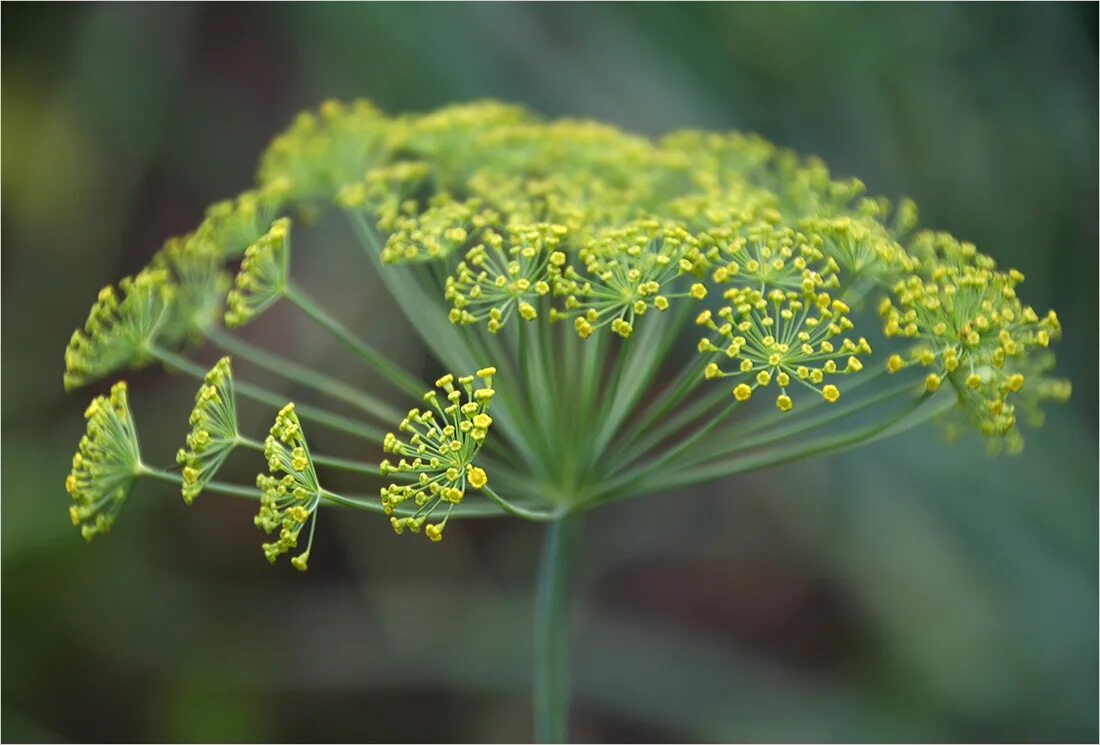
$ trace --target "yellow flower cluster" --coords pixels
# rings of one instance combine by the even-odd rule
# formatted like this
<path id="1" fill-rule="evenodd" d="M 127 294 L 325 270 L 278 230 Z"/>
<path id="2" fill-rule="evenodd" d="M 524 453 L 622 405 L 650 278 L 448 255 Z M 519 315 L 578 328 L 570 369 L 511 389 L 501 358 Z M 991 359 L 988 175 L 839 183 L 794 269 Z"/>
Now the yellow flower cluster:
<path id="1" fill-rule="evenodd" d="M 262 189 L 275 191 L 296 202 L 329 202 L 342 186 L 360 181 L 370 168 L 384 163 L 400 141 L 399 136 L 386 117 L 370 101 L 358 100 L 349 104 L 328 100 L 315 112 L 304 112 L 296 118 L 290 128 L 272 141 L 261 159 L 258 176 Z"/>
<path id="2" fill-rule="evenodd" d="M 261 238 L 280 215 L 280 211 L 290 195 L 291 181 L 283 177 L 261 187 L 245 191 L 233 199 L 216 203 L 207 209 L 205 218 L 196 231 L 195 236 L 203 243 L 211 247 L 224 259 L 239 259 L 247 248 Z"/>
<path id="3" fill-rule="evenodd" d="M 216 323 L 222 314 L 223 302 L 231 282 L 218 247 L 198 233 L 169 239 L 154 257 L 150 265 L 156 270 L 163 270 L 172 278 L 174 287 L 166 317 L 160 327 L 157 339 L 169 346 L 176 346 L 199 341 L 206 330 Z"/>
<path id="4" fill-rule="evenodd" d="M 84 538 L 90 540 L 95 536 L 109 530 L 142 467 L 138 442 L 128 402 L 126 382 L 118 382 L 112 388 L 109 396 L 97 396 L 85 411 L 86 431 L 72 460 L 72 470 L 65 481 L 66 489 L 75 503 L 69 511 L 73 525 L 80 527 Z"/>
<path id="5" fill-rule="evenodd" d="M 1018 271 L 1001 272 L 995 269 L 992 260 L 977 253 L 970 244 L 960 244 L 949 238 L 923 237 L 929 267 L 896 283 L 891 296 L 884 298 L 880 306 L 886 335 L 911 339 L 916 342 L 905 356 L 895 353 L 886 362 L 891 374 L 914 364 L 930 369 L 924 381 L 927 388 L 934 391 L 948 380 L 959 395 L 960 404 L 985 435 L 1007 435 L 1012 432 L 1017 420 L 1014 399 L 1030 398 L 1033 405 L 1040 399 L 1062 399 L 1069 394 L 1068 384 L 1057 381 L 1039 382 L 1042 371 L 1050 367 L 1039 353 L 1061 336 L 1061 326 L 1053 310 L 1042 317 L 1018 299 L 1016 288 L 1024 279 Z M 1035 391 L 1030 390 L 1028 375 L 1035 372 Z"/>
<path id="6" fill-rule="evenodd" d="M 83 328 L 74 332 L 65 352 L 64 386 L 67 391 L 78 388 L 129 367 L 140 367 L 152 361 L 150 346 L 157 337 L 175 292 L 169 273 L 162 269 L 147 269 L 132 277 L 122 278 L 117 290 L 112 286 L 103 287 Z"/>
<path id="7" fill-rule="evenodd" d="M 813 239 L 788 227 L 775 224 L 779 221 L 779 212 L 768 210 L 763 213 L 764 220 L 741 224 L 736 223 L 711 230 L 707 236 L 708 241 L 716 245 L 717 249 L 708 251 L 713 270 L 712 275 L 715 284 L 731 284 L 763 290 L 772 289 L 807 292 L 822 288 L 829 290 L 839 287 L 838 266 L 834 259 L 826 257 Z"/>
<path id="8" fill-rule="evenodd" d="M 846 216 L 826 218 L 807 218 L 801 222 L 800 229 L 812 237 L 815 246 L 826 256 L 835 261 L 848 283 L 861 281 L 880 286 L 891 283 L 904 273 L 914 271 L 919 262 L 905 250 L 889 233 L 885 226 L 870 216 Z M 870 203 L 875 206 L 875 212 L 879 209 L 878 204 Z"/>
<path id="9" fill-rule="evenodd" d="M 398 427 L 400 435 L 388 433 L 383 442 L 384 451 L 399 456 L 396 464 L 387 459 L 379 464 L 383 476 L 393 473 L 416 478 L 412 484 L 391 484 L 381 489 L 382 507 L 390 515 L 395 507 L 411 500 L 418 508 L 412 515 L 404 517 L 391 516 L 391 525 L 399 535 L 406 529 L 417 532 L 423 527 L 426 535 L 433 541 L 440 541 L 452 507 L 463 500 L 467 488 L 483 489 L 489 481 L 484 470 L 474 465 L 474 460 L 481 448 L 493 421 L 488 412 L 493 394 L 492 379 L 497 370 L 491 367 L 477 370 L 475 375 L 456 378 L 449 373 L 435 383 L 444 395 L 431 390 L 423 396 L 428 409 L 412 409 Z M 444 502 L 448 509 L 439 522 L 424 525 Z"/>
<path id="10" fill-rule="evenodd" d="M 708 309 L 700 313 L 696 322 L 710 331 L 711 335 L 700 340 L 698 350 L 719 360 L 708 363 L 704 370 L 706 379 L 734 378 L 733 395 L 737 401 L 748 401 L 756 389 L 774 384 L 779 390 L 775 405 L 785 413 L 794 407 L 788 388 L 799 384 L 832 404 L 840 399 L 840 389 L 829 380 L 833 375 L 857 373 L 864 368 L 859 356 L 871 353 L 870 344 L 862 336 L 856 341 L 841 335 L 852 328 L 847 304 L 810 283 L 805 290 L 771 289 L 766 296 L 754 288 L 733 287 L 723 295 L 727 303 L 717 313 L 718 322 Z"/>
<path id="11" fill-rule="evenodd" d="M 233 287 L 226 299 L 225 323 L 229 328 L 246 324 L 281 298 L 287 289 L 290 269 L 290 218 L 280 218 L 254 243 L 246 249 Z"/>
<path id="12" fill-rule="evenodd" d="M 369 170 L 362 181 L 343 185 L 335 197 L 338 206 L 350 210 L 362 210 L 375 216 L 380 227 L 389 232 L 395 228 L 397 219 L 402 215 L 416 214 L 417 206 L 415 199 L 418 191 L 430 177 L 431 170 L 427 163 L 420 161 L 399 161 Z"/>
<path id="13" fill-rule="evenodd" d="M 419 214 L 397 216 L 392 223 L 392 231 L 381 253 L 381 260 L 386 263 L 407 263 L 445 259 L 458 250 L 468 245 L 486 228 L 498 223 L 499 218 L 491 212 L 482 212 L 480 200 L 455 201 L 444 194 L 433 199 L 429 207 Z"/>
<path id="14" fill-rule="evenodd" d="M 191 504 L 218 470 L 235 447 L 240 443 L 230 357 L 222 357 L 206 375 L 203 384 L 196 394 L 194 407 L 190 415 L 189 422 L 192 428 L 186 439 L 186 448 L 178 450 L 176 462 L 182 466 L 182 496 L 187 504 Z"/>
<path id="15" fill-rule="evenodd" d="M 564 264 L 565 254 L 557 249 L 567 231 L 563 225 L 540 223 L 529 225 L 514 225 L 499 232 L 489 229 L 483 234 L 481 242 L 471 248 L 446 282 L 444 297 L 453 305 L 448 318 L 455 324 L 468 324 L 486 322 L 490 333 L 497 333 L 513 315 L 519 315 L 523 320 L 532 321 L 538 318 L 538 300 L 550 293 L 550 268 Z"/>
<path id="16" fill-rule="evenodd" d="M 632 335 L 635 319 L 653 309 L 663 312 L 669 308 L 671 299 L 690 297 L 700 299 L 707 294 L 703 285 L 696 283 L 689 289 L 674 290 L 670 287 L 680 275 L 697 271 L 702 261 L 698 240 L 681 226 L 652 219 L 647 219 L 604 231 L 586 244 L 579 254 L 584 268 L 582 272 L 572 265 L 551 265 L 551 283 L 555 295 L 564 297 L 563 310 L 553 310 L 552 320 L 573 316 L 576 331 L 584 339 L 605 325 L 624 339 Z"/>
<path id="17" fill-rule="evenodd" d="M 269 534 L 278 531 L 277 540 L 262 545 L 265 557 L 273 564 L 280 556 L 297 547 L 300 533 L 306 522 L 314 518 L 321 499 L 321 491 L 309 450 L 293 403 L 286 405 L 279 413 L 264 444 L 264 451 L 270 473 L 257 475 L 257 487 L 261 490 L 260 509 L 254 520 L 255 525 Z M 302 571 L 307 569 L 310 546 L 291 559 L 292 566 Z"/>

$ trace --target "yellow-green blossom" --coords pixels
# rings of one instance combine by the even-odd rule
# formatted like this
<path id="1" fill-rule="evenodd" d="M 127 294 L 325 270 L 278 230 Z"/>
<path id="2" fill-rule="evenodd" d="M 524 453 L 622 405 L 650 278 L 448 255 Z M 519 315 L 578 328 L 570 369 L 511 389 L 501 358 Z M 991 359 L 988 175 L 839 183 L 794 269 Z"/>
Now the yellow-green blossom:
<path id="1" fill-rule="evenodd" d="M 83 328 L 74 332 L 65 353 L 64 385 L 67 391 L 83 386 L 126 368 L 136 368 L 148 364 L 153 358 L 150 349 L 157 337 L 175 293 L 175 288 L 167 271 L 162 269 L 147 269 L 134 276 L 121 279 L 117 290 L 112 286 L 103 287 Z"/>
<path id="2" fill-rule="evenodd" d="M 381 253 L 383 263 L 408 263 L 441 260 L 478 240 L 482 231 L 499 223 L 499 217 L 491 211 L 484 211 L 479 200 L 456 201 L 445 194 L 434 197 L 428 208 L 419 214 L 396 217 L 393 221 L 392 231 Z"/>
<path id="3" fill-rule="evenodd" d="M 468 324 L 486 322 L 489 333 L 496 333 L 516 314 L 526 321 L 537 319 L 539 300 L 550 293 L 550 267 L 564 264 L 566 255 L 557 249 L 567 231 L 565 226 L 541 223 L 530 225 L 512 225 L 502 233 L 492 230 L 485 231 L 479 244 L 471 248 L 446 282 L 444 296 L 453 306 L 448 318 L 455 324 Z"/>
<path id="4" fill-rule="evenodd" d="M 418 205 L 415 199 L 417 192 L 431 174 L 430 165 L 421 161 L 400 161 L 370 169 L 361 181 L 345 185 L 337 195 L 337 204 L 344 209 L 364 211 L 373 216 L 379 227 L 388 232 L 394 229 L 398 217 L 415 213 Z"/>
<path id="5" fill-rule="evenodd" d="M 828 218 L 807 218 L 801 222 L 801 229 L 811 236 L 814 245 L 827 257 L 834 260 L 849 284 L 858 281 L 863 283 L 888 284 L 903 274 L 915 270 L 918 262 L 903 249 L 891 236 L 886 227 L 873 218 L 864 216 L 843 216 Z"/>
<path id="6" fill-rule="evenodd" d="M 681 226 L 651 219 L 637 221 L 624 227 L 607 230 L 589 242 L 580 252 L 583 270 L 579 270 L 571 264 L 557 265 L 551 262 L 551 284 L 554 294 L 564 298 L 563 309 L 552 311 L 552 320 L 573 317 L 577 334 L 585 339 L 604 325 L 625 339 L 632 334 L 635 320 L 651 310 L 664 311 L 669 308 L 671 299 L 706 296 L 705 288 L 697 283 L 691 288 L 673 289 L 672 285 L 679 276 L 696 270 L 702 260 L 698 251 L 698 240 Z"/>
<path id="7" fill-rule="evenodd" d="M 315 513 L 321 501 L 321 491 L 309 449 L 293 404 L 288 404 L 279 413 L 264 444 L 264 453 L 268 463 L 269 474 L 257 475 L 257 487 L 261 490 L 260 509 L 254 520 L 255 525 L 269 534 L 278 532 L 276 540 L 263 544 L 264 555 L 272 564 L 280 556 L 297 547 L 301 530 L 311 518 L 315 521 Z M 291 559 L 292 565 L 303 572 L 307 567 L 311 547 L 308 543 L 305 549 Z M 312 543 L 312 526 L 308 542 Z"/>
<path id="8" fill-rule="evenodd" d="M 406 528 L 417 533 L 444 503 L 448 507 L 440 520 L 424 527 L 426 535 L 433 541 L 440 540 L 453 506 L 462 502 L 467 488 L 482 489 L 487 485 L 488 478 L 484 470 L 473 463 L 483 444 L 493 421 L 488 412 L 493 394 L 492 379 L 497 370 L 491 367 L 478 370 L 475 375 L 457 378 L 448 373 L 435 383 L 444 395 L 431 390 L 423 396 L 427 409 L 413 408 L 399 425 L 398 434 L 387 434 L 383 444 L 384 451 L 398 457 L 396 464 L 387 459 L 380 464 L 382 474 L 396 473 L 416 477 L 412 484 L 391 484 L 381 489 L 382 507 L 390 515 L 396 506 L 412 500 L 417 509 L 411 516 L 391 517 L 391 525 L 400 535 Z"/>
<path id="9" fill-rule="evenodd" d="M 306 112 L 299 114 L 289 129 L 273 140 L 262 157 L 259 170 L 259 182 L 267 189 L 279 189 L 290 200 L 300 202 L 328 202 L 333 200 L 344 186 L 360 182 L 369 169 L 384 164 L 400 142 L 400 135 L 385 116 L 370 101 L 358 100 L 349 104 L 333 101 L 326 101 L 316 113 Z"/>
<path id="10" fill-rule="evenodd" d="M 108 532 L 142 468 L 139 445 L 128 402 L 126 382 L 118 382 L 112 388 L 109 396 L 97 396 L 85 411 L 86 431 L 79 444 L 78 452 L 73 456 L 72 470 L 65 482 L 66 489 L 75 503 L 68 509 L 73 526 L 79 526 L 84 538 L 90 540 L 96 535 Z"/>
<path id="11" fill-rule="evenodd" d="M 766 295 L 755 289 L 735 288 L 728 290 L 724 296 L 728 303 L 717 312 L 717 321 L 709 309 L 699 314 L 696 323 L 713 332 L 698 343 L 698 351 L 713 358 L 703 372 L 707 379 L 734 378 L 732 394 L 739 401 L 747 401 L 756 389 L 773 385 L 779 390 L 775 403 L 782 412 L 793 409 L 792 388 L 806 388 L 830 403 L 837 403 L 841 391 L 831 380 L 832 376 L 856 373 L 864 368 L 859 356 L 871 353 L 870 344 L 862 336 L 857 340 L 841 335 L 852 328 L 847 304 L 810 284 L 806 291 L 772 289 Z"/>
<path id="12" fill-rule="evenodd" d="M 227 296 L 225 322 L 228 327 L 241 326 L 250 321 L 280 299 L 285 293 L 288 286 L 290 266 L 290 218 L 280 218 L 274 222 L 266 233 L 246 249 L 234 286 Z"/>
<path id="13" fill-rule="evenodd" d="M 182 466 L 182 494 L 186 504 L 191 504 L 213 477 L 232 451 L 240 442 L 237 421 L 236 406 L 230 358 L 222 357 L 206 375 L 203 384 L 196 394 L 194 407 L 188 420 L 192 428 L 186 439 L 186 448 L 178 450 L 176 462 Z"/>
<path id="14" fill-rule="evenodd" d="M 839 286 L 837 262 L 824 254 L 811 238 L 790 228 L 775 224 L 782 218 L 775 210 L 767 210 L 763 214 L 764 219 L 743 225 L 726 226 L 708 232 L 707 240 L 716 244 L 719 250 L 707 252 L 713 267 L 712 277 L 716 284 L 730 284 L 753 289 L 776 289 L 787 291 L 812 292 L 819 289 L 831 290 Z"/>
<path id="15" fill-rule="evenodd" d="M 163 343 L 172 346 L 199 341 L 206 330 L 218 322 L 222 314 L 224 301 L 231 282 L 230 277 L 224 268 L 222 256 L 216 246 L 197 234 L 170 238 L 152 260 L 152 268 L 167 271 L 172 278 L 174 287 L 170 305 L 158 336 Z"/>
<path id="16" fill-rule="evenodd" d="M 233 199 L 216 203 L 207 209 L 205 218 L 194 235 L 201 243 L 212 249 L 223 259 L 235 259 L 240 257 L 248 247 L 260 239 L 280 215 L 288 195 L 289 185 L 287 181 L 275 180 L 263 187 L 243 192 Z"/>
<path id="17" fill-rule="evenodd" d="M 985 435 L 1007 435 L 1016 423 L 1014 396 L 1027 386 L 1027 375 L 1018 370 L 1021 361 L 1047 347 L 1061 335 L 1061 325 L 1053 311 L 1042 317 L 1018 300 L 1016 288 L 1024 276 L 1014 270 L 1006 273 L 995 270 L 975 252 L 968 251 L 953 254 L 954 261 L 933 267 L 927 276 L 912 275 L 896 284 L 892 296 L 884 298 L 880 306 L 886 335 L 912 339 L 915 343 L 904 358 L 897 354 L 888 359 L 888 368 L 892 373 L 914 363 L 930 369 L 925 384 L 934 391 L 943 379 L 950 379 L 962 405 Z"/>

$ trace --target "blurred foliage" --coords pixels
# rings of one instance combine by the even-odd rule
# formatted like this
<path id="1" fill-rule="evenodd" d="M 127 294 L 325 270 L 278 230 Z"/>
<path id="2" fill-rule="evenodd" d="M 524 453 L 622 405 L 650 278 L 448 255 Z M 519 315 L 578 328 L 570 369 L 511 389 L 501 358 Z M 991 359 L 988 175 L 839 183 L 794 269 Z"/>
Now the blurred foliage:
<path id="1" fill-rule="evenodd" d="M 576 737 L 591 740 L 1091 740 L 1097 738 L 1097 39 L 1096 5 L 545 5 L 541 4 L 11 5 L 3 6 L 2 298 L 3 366 L 3 740 L 524 740 L 528 735 L 528 624 L 536 528 L 512 523 L 465 526 L 439 548 L 401 542 L 369 517 L 325 515 L 333 540 L 306 578 L 265 565 L 245 505 L 217 502 L 187 511 L 176 494 L 143 484 L 111 537 L 87 547 L 67 522 L 63 482 L 88 396 L 61 394 L 61 350 L 101 285 L 143 264 L 165 237 L 196 225 L 204 205 L 249 185 L 258 153 L 295 111 L 329 97 L 367 96 L 394 112 L 487 95 L 526 104 L 543 114 L 595 116 L 650 135 L 682 127 L 749 130 L 826 159 L 836 173 L 864 178 L 873 193 L 916 198 L 925 224 L 950 231 L 1027 274 L 1028 302 L 1057 309 L 1066 329 L 1059 369 L 1074 380 L 1074 397 L 1015 459 L 987 460 L 976 441 L 942 444 L 928 430 L 851 454 L 607 510 L 592 519 L 576 620 Z M 170 454 L 183 436 L 192 387 L 153 370 L 134 379 L 151 451 Z M 349 312 L 369 312 L 378 286 L 365 275 L 360 293 L 338 299 Z M 353 252 L 331 251 L 320 274 L 359 272 Z M 364 331 L 383 341 L 403 334 L 389 321 Z M 332 350 L 303 339 L 325 361 Z M 318 245 L 340 244 L 335 228 Z"/>

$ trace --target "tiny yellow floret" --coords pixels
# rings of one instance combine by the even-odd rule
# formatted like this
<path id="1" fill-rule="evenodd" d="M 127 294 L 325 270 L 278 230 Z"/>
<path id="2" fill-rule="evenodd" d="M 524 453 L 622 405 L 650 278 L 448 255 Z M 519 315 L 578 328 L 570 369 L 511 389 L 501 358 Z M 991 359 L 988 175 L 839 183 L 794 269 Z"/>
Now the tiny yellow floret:
<path id="1" fill-rule="evenodd" d="M 488 480 L 486 472 L 481 468 L 472 466 L 468 468 L 467 481 L 470 486 L 475 489 L 481 489 L 486 486 Z"/>

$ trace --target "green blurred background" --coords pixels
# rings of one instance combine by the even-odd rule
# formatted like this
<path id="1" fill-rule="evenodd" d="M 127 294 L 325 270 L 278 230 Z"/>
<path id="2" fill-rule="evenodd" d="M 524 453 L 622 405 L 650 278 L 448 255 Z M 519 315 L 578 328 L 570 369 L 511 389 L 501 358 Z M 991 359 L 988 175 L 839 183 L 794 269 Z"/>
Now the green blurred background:
<path id="1" fill-rule="evenodd" d="M 2 304 L 3 315 L 2 736 L 3 740 L 524 740 L 529 738 L 529 618 L 538 529 L 506 521 L 456 528 L 438 548 L 399 538 L 370 516 L 324 514 L 309 575 L 264 563 L 249 506 L 207 497 L 190 510 L 169 490 L 141 483 L 111 535 L 87 546 L 68 522 L 63 482 L 91 392 L 61 393 L 62 350 L 101 286 L 141 266 L 168 236 L 195 227 L 206 204 L 249 186 L 259 152 L 296 111 L 331 97 L 369 97 L 393 113 L 488 96 L 526 104 L 545 115 L 592 115 L 650 135 L 682 127 L 749 130 L 826 159 L 837 175 L 862 177 L 872 193 L 915 198 L 924 224 L 950 231 L 1028 275 L 1022 294 L 1038 308 L 1056 307 L 1066 329 L 1058 361 L 1076 390 L 1017 458 L 989 459 L 976 438 L 945 445 L 932 427 L 846 455 L 606 509 L 590 519 L 579 581 L 575 652 L 575 737 L 587 740 L 1096 740 L 1097 736 L 1097 13 L 1093 5 L 234 5 L 3 5 Z M 146 449 L 168 460 L 183 434 L 193 385 L 152 369 L 131 378 Z M 365 271 L 358 291 L 333 302 L 374 322 L 362 330 L 421 363 Z M 326 252 L 314 278 L 361 271 L 344 231 L 321 229 Z M 332 359 L 322 339 L 290 340 L 320 360 Z"/>

